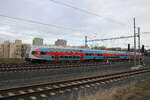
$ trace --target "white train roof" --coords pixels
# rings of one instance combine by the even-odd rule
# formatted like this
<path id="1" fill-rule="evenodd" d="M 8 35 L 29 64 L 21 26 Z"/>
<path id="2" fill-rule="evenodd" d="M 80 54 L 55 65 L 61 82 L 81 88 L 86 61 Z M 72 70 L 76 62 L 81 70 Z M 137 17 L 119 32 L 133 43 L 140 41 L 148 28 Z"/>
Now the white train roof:
<path id="1" fill-rule="evenodd" d="M 79 48 L 67 47 L 57 46 L 52 45 L 48 46 L 31 46 L 31 49 L 46 48 L 50 48 L 59 49 L 68 49 L 81 50 L 85 50 L 98 51 L 105 51 L 114 53 L 117 52 L 124 53 L 126 52 L 131 53 L 135 53 L 133 52 L 123 51 L 119 51 L 105 50 L 96 50 L 88 48 L 84 49 L 85 48 Z M 137 51 L 136 54 L 138 53 Z"/>
<path id="2" fill-rule="evenodd" d="M 105 50 L 96 50 L 88 48 L 84 49 L 85 48 L 81 48 L 69 47 L 55 46 L 51 45 L 53 46 L 31 46 L 32 49 L 43 48 L 49 48 L 62 49 L 68 49 L 81 50 L 86 50 L 99 51 L 103 51 L 116 52 L 127 52 L 125 51 L 119 51 Z"/>

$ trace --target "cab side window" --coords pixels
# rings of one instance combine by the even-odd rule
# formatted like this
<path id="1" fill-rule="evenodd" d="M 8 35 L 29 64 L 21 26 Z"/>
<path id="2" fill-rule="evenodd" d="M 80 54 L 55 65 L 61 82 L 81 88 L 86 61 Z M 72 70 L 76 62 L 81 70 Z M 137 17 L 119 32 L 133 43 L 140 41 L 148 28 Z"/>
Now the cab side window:
<path id="1" fill-rule="evenodd" d="M 32 51 L 33 56 L 34 54 L 38 54 L 34 51 Z"/>
<path id="2" fill-rule="evenodd" d="M 40 52 L 41 55 L 45 55 L 47 53 L 43 51 Z"/>

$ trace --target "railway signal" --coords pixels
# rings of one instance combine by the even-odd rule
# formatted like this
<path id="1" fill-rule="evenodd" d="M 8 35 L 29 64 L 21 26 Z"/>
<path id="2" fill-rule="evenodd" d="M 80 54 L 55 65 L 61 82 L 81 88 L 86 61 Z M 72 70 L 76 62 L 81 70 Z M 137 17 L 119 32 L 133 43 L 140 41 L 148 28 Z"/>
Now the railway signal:
<path id="1" fill-rule="evenodd" d="M 130 51 L 130 44 L 128 44 L 128 51 Z"/>
<path id="2" fill-rule="evenodd" d="M 142 45 L 142 47 L 141 52 L 144 53 L 145 49 L 144 45 Z"/>

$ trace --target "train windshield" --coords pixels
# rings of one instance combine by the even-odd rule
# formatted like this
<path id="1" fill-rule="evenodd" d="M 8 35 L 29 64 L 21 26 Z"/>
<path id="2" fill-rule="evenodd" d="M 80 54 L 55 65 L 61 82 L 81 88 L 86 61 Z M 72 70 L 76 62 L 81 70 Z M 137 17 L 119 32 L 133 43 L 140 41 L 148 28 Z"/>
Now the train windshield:
<path id="1" fill-rule="evenodd" d="M 36 51 L 32 51 L 33 56 L 34 55 L 38 53 Z"/>

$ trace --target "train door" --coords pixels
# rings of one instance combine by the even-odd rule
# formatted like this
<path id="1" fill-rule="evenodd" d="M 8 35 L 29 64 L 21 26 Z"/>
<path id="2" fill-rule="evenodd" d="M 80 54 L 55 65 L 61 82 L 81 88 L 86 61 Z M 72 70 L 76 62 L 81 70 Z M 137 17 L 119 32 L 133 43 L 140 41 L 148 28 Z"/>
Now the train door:
<path id="1" fill-rule="evenodd" d="M 81 57 L 80 55 L 80 61 L 83 61 L 84 60 L 82 55 Z"/>
<path id="2" fill-rule="evenodd" d="M 54 62 L 58 62 L 59 60 L 58 56 L 56 55 L 54 58 Z"/>

